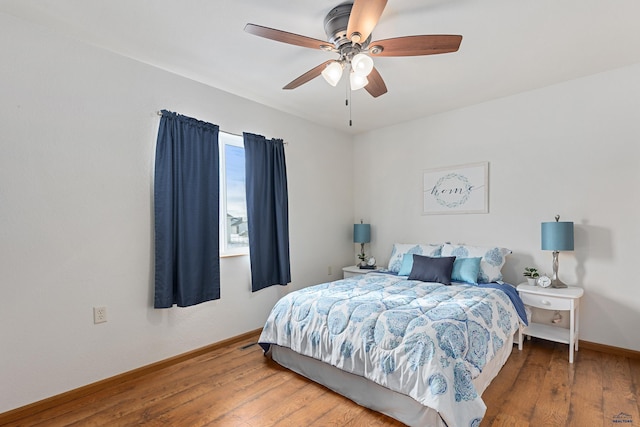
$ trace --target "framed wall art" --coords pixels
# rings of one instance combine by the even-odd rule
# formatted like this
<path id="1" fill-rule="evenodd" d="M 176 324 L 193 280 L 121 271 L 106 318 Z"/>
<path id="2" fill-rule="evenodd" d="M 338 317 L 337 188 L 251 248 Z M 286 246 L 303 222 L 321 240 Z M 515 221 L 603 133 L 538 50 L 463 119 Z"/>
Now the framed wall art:
<path id="1" fill-rule="evenodd" d="M 488 213 L 489 209 L 488 202 L 488 162 L 475 163 L 434 169 L 423 170 L 423 215 L 438 214 L 455 214 Z"/>

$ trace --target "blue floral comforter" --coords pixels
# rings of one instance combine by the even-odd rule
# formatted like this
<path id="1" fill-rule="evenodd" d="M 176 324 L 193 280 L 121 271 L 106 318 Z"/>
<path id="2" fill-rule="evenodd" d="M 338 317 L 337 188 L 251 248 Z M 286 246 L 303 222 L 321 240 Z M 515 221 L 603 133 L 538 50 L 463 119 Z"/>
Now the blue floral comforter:
<path id="1" fill-rule="evenodd" d="M 518 328 L 519 317 L 509 297 L 502 290 L 465 285 L 445 286 L 441 284 L 407 280 L 403 277 L 372 273 L 310 287 L 288 294 L 274 306 L 258 342 L 266 352 L 270 344 L 284 346 L 304 355 L 323 361 L 348 372 L 365 377 L 387 388 L 408 395 L 424 405 L 436 409 L 448 426 L 478 426 L 487 408 L 472 384 L 472 379 L 478 376 L 486 364 Z"/>

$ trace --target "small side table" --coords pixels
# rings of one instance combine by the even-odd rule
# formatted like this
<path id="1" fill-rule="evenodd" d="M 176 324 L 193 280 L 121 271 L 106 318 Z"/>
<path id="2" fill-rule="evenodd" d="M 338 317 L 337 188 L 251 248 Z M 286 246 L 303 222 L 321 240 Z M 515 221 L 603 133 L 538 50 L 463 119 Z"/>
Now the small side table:
<path id="1" fill-rule="evenodd" d="M 365 274 L 379 270 L 379 268 L 371 269 L 362 269 L 360 268 L 356 265 L 352 266 L 348 266 L 343 268 L 343 277 L 344 279 L 358 275 Z"/>
<path id="2" fill-rule="evenodd" d="M 579 317 L 579 301 L 584 292 L 582 288 L 571 286 L 567 288 L 544 288 L 537 286 L 532 286 L 525 283 L 520 283 L 517 287 L 518 292 L 524 304 L 546 310 L 561 310 L 570 312 L 570 322 L 569 329 L 555 326 L 531 322 L 525 327 L 520 327 L 518 338 L 518 348 L 522 351 L 523 339 L 523 335 L 527 335 L 561 343 L 569 344 L 569 362 L 573 364 L 574 356 L 574 349 L 578 351 Z"/>

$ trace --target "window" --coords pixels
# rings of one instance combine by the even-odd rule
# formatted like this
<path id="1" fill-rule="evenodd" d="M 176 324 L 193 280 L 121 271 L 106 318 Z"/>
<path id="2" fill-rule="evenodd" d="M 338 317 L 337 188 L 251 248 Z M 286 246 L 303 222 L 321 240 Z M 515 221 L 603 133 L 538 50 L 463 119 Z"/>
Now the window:
<path id="1" fill-rule="evenodd" d="M 248 254 L 249 241 L 247 215 L 245 184 L 245 153 L 242 136 L 235 135 L 219 131 L 220 161 L 220 206 L 221 210 L 220 217 L 220 251 L 222 255 Z"/>

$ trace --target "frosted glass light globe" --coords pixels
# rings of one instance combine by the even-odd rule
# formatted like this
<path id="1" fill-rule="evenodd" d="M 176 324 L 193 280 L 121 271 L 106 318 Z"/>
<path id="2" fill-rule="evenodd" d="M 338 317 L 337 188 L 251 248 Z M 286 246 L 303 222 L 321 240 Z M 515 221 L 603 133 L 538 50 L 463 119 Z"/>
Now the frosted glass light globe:
<path id="1" fill-rule="evenodd" d="M 373 69 L 374 65 L 372 58 L 367 55 L 362 53 L 358 53 L 358 54 L 354 56 L 351 62 L 351 66 L 353 71 L 357 74 L 364 76 L 368 76 Z"/>

